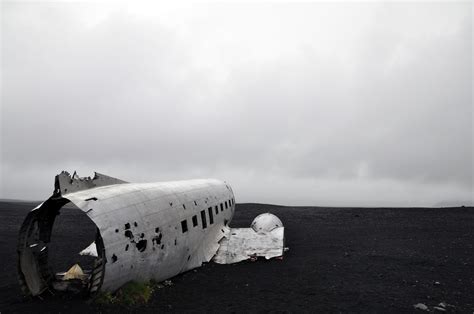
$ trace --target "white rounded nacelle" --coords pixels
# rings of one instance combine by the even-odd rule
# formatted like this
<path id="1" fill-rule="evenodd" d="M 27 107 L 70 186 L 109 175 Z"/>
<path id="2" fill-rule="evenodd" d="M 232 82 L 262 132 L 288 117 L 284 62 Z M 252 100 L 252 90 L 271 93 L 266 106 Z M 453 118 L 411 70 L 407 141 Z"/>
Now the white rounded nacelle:
<path id="1" fill-rule="evenodd" d="M 251 227 L 255 232 L 260 233 L 265 232 L 269 232 L 279 227 L 283 227 L 283 225 L 280 219 L 276 216 L 270 213 L 264 213 L 259 215 L 252 221 L 251 226 Z"/>

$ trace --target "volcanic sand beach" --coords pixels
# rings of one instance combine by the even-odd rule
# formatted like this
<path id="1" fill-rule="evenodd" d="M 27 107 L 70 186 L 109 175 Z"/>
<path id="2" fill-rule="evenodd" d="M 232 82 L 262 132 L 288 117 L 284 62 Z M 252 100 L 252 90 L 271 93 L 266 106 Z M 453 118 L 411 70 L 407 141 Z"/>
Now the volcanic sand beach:
<path id="1" fill-rule="evenodd" d="M 286 244 L 289 248 L 283 259 L 248 261 L 230 265 L 219 265 L 212 262 L 171 279 L 172 284 L 156 290 L 148 304 L 140 306 L 97 305 L 80 296 L 70 295 L 56 295 L 41 300 L 22 297 L 17 280 L 17 262 L 16 247 L 19 228 L 28 211 L 39 203 L 8 201 L 0 201 L 0 251 L 1 269 L 0 292 L 0 313 L 21 312 L 137 312 L 259 312 L 263 311 L 310 312 L 414 312 L 414 304 L 423 303 L 431 311 L 443 301 L 447 312 L 473 313 L 474 307 L 474 208 L 348 208 L 290 207 L 256 204 L 237 204 L 231 227 L 248 227 L 255 216 L 264 212 L 271 212 L 281 219 L 285 227 Z M 90 243 L 90 234 L 94 226 L 81 212 L 64 208 L 53 231 L 53 242 L 50 251 L 54 251 L 54 265 L 71 265 L 73 255 Z"/>

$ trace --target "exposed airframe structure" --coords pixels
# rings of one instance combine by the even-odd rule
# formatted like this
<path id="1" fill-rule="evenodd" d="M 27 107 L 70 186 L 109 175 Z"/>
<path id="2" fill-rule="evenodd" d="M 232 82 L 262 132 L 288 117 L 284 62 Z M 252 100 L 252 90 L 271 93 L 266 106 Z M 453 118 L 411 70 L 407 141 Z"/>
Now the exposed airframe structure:
<path id="1" fill-rule="evenodd" d="M 20 286 L 26 295 L 37 296 L 58 287 L 58 275 L 53 273 L 48 264 L 48 251 L 53 225 L 63 206 L 72 203 L 87 215 L 97 227 L 95 241 L 79 254 L 95 256 L 92 269 L 82 272 L 81 267 L 75 265 L 67 272 L 62 274 L 62 280 L 79 277 L 83 282 L 83 292 L 94 297 L 99 291 L 114 291 L 129 281 L 165 280 L 185 271 L 198 267 L 212 259 L 217 263 L 228 264 L 258 257 L 272 258 L 282 256 L 284 251 L 284 227 L 278 218 L 270 214 L 259 215 L 252 223 L 251 228 L 232 229 L 228 225 L 235 211 L 235 201 L 233 191 L 228 183 L 213 179 L 150 183 L 130 183 L 98 173 L 92 177 L 81 178 L 64 171 L 55 177 L 55 188 L 52 196 L 29 212 L 20 229 L 18 248 L 18 269 Z"/>

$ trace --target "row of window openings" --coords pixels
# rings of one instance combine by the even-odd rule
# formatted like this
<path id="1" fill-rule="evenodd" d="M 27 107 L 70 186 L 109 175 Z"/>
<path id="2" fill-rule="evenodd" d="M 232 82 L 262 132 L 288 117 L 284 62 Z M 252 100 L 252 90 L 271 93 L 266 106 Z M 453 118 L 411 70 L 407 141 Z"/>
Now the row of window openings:
<path id="1" fill-rule="evenodd" d="M 234 199 L 230 200 L 220 204 L 220 212 L 224 211 L 224 205 L 226 210 L 234 204 Z M 207 228 L 207 222 L 205 210 L 202 210 L 200 213 L 201 216 L 202 228 Z M 213 212 L 212 207 L 208 207 L 209 220 L 209 224 L 213 224 L 214 222 Z M 182 220 L 181 223 L 182 232 L 184 233 L 188 231 L 187 220 Z M 192 216 L 192 221 L 193 227 L 199 226 L 198 225 L 198 220 L 197 215 Z M 219 212 L 219 208 L 217 204 L 214 208 L 216 216 Z"/>
<path id="2" fill-rule="evenodd" d="M 232 206 L 235 202 L 233 198 L 227 201 L 225 201 L 225 205 L 227 209 L 228 206 Z M 182 204 L 184 210 L 185 208 L 186 210 L 186 208 L 185 204 Z M 197 201 L 194 201 L 194 205 L 197 206 Z M 170 206 L 174 205 L 172 204 L 174 203 L 170 202 Z M 221 206 L 222 208 L 222 203 L 220 204 Z"/>

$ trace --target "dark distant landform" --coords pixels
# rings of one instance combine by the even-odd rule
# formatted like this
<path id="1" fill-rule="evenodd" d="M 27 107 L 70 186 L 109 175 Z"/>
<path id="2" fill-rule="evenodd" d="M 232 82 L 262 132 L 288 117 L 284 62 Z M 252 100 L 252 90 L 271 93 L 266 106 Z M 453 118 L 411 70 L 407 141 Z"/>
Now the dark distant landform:
<path id="1" fill-rule="evenodd" d="M 317 312 L 451 312 L 470 313 L 474 312 L 474 207 L 434 208 L 349 208 L 293 207 L 258 204 L 237 204 L 231 227 L 247 227 L 259 213 L 270 212 L 278 216 L 285 226 L 286 245 L 289 249 L 282 259 L 247 261 L 232 265 L 206 264 L 202 267 L 172 278 L 170 283 L 156 290 L 148 303 L 140 306 L 110 305 L 99 305 L 78 295 L 60 294 L 41 299 L 22 297 L 17 280 L 17 262 L 16 247 L 19 228 L 28 211 L 37 206 L 40 202 L 5 200 L 0 202 L 0 256 L 1 264 L 0 293 L 0 313 L 22 312 L 26 313 L 43 312 L 57 313 L 112 312 Z M 50 250 L 55 249 L 53 266 L 69 267 L 75 263 L 74 256 L 89 244 L 87 235 L 94 226 L 82 212 L 72 209 L 62 211 L 53 231 L 53 239 Z"/>

